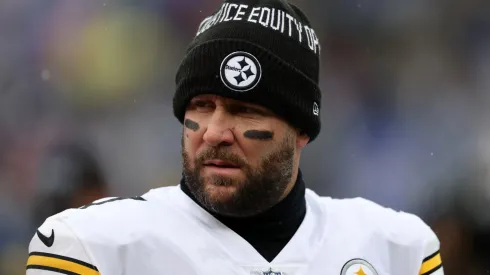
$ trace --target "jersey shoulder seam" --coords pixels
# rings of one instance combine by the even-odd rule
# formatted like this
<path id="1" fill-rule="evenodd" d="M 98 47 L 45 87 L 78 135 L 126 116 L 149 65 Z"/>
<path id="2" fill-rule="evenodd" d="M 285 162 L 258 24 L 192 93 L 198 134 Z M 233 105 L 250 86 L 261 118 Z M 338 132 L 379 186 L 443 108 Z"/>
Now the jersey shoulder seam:
<path id="1" fill-rule="evenodd" d="M 93 265 L 99 269 L 99 273 L 100 272 L 100 268 L 93 257 L 92 256 L 90 252 L 87 248 L 86 246 L 81 240 L 78 235 L 72 227 L 66 222 L 62 220 L 58 219 L 58 221 L 65 225 L 70 232 L 72 232 L 76 239 L 80 244 L 82 248 L 91 262 L 92 262 L 92 266 Z"/>

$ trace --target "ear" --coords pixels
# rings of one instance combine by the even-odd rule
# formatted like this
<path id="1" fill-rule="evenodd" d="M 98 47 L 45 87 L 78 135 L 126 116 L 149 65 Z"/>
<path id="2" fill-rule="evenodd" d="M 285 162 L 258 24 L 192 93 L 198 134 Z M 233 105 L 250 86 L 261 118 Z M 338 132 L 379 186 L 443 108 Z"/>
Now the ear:
<path id="1" fill-rule="evenodd" d="M 297 148 L 301 150 L 303 148 L 307 145 L 310 139 L 308 135 L 307 135 L 305 131 L 299 130 L 297 131 L 297 135 L 296 144 Z"/>

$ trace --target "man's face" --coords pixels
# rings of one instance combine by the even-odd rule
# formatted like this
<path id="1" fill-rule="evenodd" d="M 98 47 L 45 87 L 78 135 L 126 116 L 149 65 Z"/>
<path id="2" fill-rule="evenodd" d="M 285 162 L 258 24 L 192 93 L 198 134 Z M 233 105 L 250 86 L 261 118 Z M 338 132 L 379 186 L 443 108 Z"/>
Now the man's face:
<path id="1" fill-rule="evenodd" d="M 200 203 L 208 209 L 219 214 L 231 216 L 249 216 L 260 213 L 276 204 L 289 192 L 296 178 L 300 150 L 308 143 L 308 136 L 300 135 L 294 128 L 265 108 L 261 106 L 212 95 L 201 95 L 192 99 L 186 110 L 182 140 L 183 167 L 185 180 L 190 190 Z"/>

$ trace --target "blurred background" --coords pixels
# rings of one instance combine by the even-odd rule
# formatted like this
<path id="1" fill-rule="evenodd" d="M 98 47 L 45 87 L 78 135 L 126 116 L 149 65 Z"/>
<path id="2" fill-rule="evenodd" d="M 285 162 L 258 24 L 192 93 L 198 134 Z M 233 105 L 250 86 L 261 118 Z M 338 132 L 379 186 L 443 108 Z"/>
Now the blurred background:
<path id="1" fill-rule="evenodd" d="M 297 4 L 305 11 L 322 42 L 322 133 L 304 152 L 302 167 L 308 187 L 323 195 L 335 197 L 364 197 L 398 210 L 416 213 L 432 226 L 441 240 L 446 274 L 488 274 L 490 270 L 490 188 L 490 81 L 490 0 L 410 0 L 295 0 Z M 28 244 L 36 229 L 46 217 L 71 207 L 77 207 L 104 196 L 135 196 L 155 187 L 178 184 L 181 174 L 180 151 L 180 123 L 172 116 L 171 102 L 174 90 L 174 75 L 187 44 L 193 37 L 201 20 L 215 10 L 221 0 L 155 0 L 61 1 L 0 0 L 0 275 L 24 274 Z"/>

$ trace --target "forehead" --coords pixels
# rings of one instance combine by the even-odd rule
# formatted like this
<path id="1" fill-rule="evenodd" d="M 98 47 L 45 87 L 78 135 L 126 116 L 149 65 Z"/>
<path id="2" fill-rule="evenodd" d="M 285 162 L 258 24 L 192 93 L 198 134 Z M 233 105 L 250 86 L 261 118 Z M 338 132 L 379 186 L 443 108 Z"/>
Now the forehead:
<path id="1" fill-rule="evenodd" d="M 212 101 L 216 103 L 216 104 L 231 105 L 244 105 L 257 108 L 272 113 L 270 110 L 262 105 L 244 101 L 241 101 L 236 99 L 225 97 L 212 94 L 201 94 L 203 95 L 198 95 L 192 98 L 191 101 L 192 102 L 203 100 L 208 101 Z"/>

